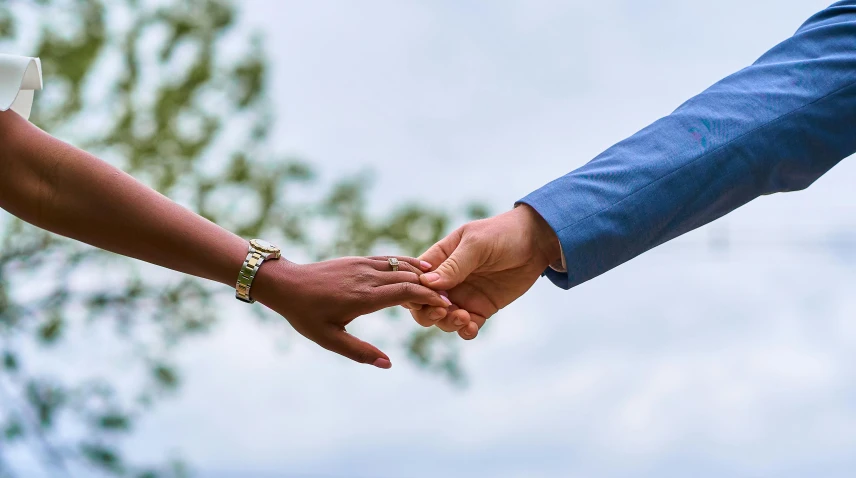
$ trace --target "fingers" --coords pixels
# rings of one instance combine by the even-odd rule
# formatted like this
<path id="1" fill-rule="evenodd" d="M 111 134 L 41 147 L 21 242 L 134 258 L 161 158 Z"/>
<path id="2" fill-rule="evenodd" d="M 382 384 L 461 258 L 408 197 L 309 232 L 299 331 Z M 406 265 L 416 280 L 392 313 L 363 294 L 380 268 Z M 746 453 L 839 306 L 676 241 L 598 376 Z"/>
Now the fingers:
<path id="1" fill-rule="evenodd" d="M 461 338 L 465 340 L 471 340 L 475 338 L 488 319 L 478 314 L 470 312 L 470 316 L 471 320 L 469 324 L 458 330 L 458 333 Z"/>
<path id="2" fill-rule="evenodd" d="M 480 330 L 486 322 L 487 318 L 479 314 L 460 309 L 456 306 L 452 305 L 447 309 L 427 306 L 420 310 L 411 310 L 411 315 L 418 324 L 424 327 L 436 326 L 442 330 L 449 332 L 457 332 L 462 339 L 469 340 L 476 338 Z"/>
<path id="3" fill-rule="evenodd" d="M 399 270 L 409 270 L 420 274 L 429 271 L 433 267 L 431 263 L 414 258 L 405 256 L 375 256 L 367 258 L 380 263 L 376 265 L 379 270 L 391 270 L 389 263 L 389 259 L 392 258 L 398 259 L 399 263 Z"/>
<path id="4" fill-rule="evenodd" d="M 449 312 L 446 317 L 436 323 L 435 325 L 442 330 L 448 332 L 456 332 L 468 326 L 471 321 L 471 317 L 468 311 L 459 308 L 453 305 L 449 308 Z"/>
<path id="5" fill-rule="evenodd" d="M 475 247 L 469 246 L 460 233 L 453 233 L 435 245 L 425 254 L 438 258 L 441 254 L 434 249 L 441 250 L 443 255 L 449 254 L 433 272 L 429 272 L 419 277 L 423 284 L 437 290 L 450 290 L 465 280 L 479 265 L 480 252 Z"/>
<path id="6" fill-rule="evenodd" d="M 379 303 L 380 307 L 390 307 L 409 303 L 413 303 L 433 306 L 438 307 L 448 307 L 451 303 L 448 298 L 429 288 L 409 282 L 401 282 L 393 284 L 384 285 L 374 288 L 380 298 Z"/>
<path id="7" fill-rule="evenodd" d="M 419 284 L 418 276 L 425 272 L 421 269 L 429 270 L 431 265 L 426 262 L 414 258 L 403 256 L 377 256 L 368 258 L 372 267 L 377 270 L 383 272 L 381 279 L 381 284 L 391 284 L 401 282 L 409 282 Z M 396 257 L 399 261 L 399 272 L 393 272 L 388 261 L 390 257 Z M 418 303 L 406 303 L 401 305 L 405 308 L 411 310 L 417 310 L 421 309 L 423 305 Z"/>
<path id="8" fill-rule="evenodd" d="M 459 228 L 438 242 L 430 248 L 425 253 L 420 256 L 420 260 L 425 261 L 430 264 L 437 266 L 443 263 L 451 254 L 461 241 L 463 228 Z"/>
<path id="9" fill-rule="evenodd" d="M 424 327 L 430 327 L 436 325 L 437 321 L 442 319 L 448 314 L 448 309 L 444 307 L 435 307 L 425 306 L 417 310 L 411 310 L 411 315 L 418 324 Z"/>
<path id="10" fill-rule="evenodd" d="M 403 271 L 396 272 L 384 272 L 379 274 L 378 281 L 380 285 L 385 285 L 406 282 L 416 284 L 420 284 L 419 277 L 416 273 Z"/>
<path id="11" fill-rule="evenodd" d="M 387 369 L 391 368 L 391 362 L 388 356 L 374 346 L 357 338 L 349 333 L 343 328 L 335 327 L 331 327 L 330 331 L 316 342 L 325 349 L 332 351 L 359 363 L 370 364 L 378 368 Z"/>

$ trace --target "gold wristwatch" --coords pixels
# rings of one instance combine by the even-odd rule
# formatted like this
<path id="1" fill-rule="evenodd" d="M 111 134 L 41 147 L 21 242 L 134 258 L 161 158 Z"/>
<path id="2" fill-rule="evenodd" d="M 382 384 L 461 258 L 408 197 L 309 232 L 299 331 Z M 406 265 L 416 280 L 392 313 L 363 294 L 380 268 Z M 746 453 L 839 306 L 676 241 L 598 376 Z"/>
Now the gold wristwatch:
<path id="1" fill-rule="evenodd" d="M 256 301 L 250 297 L 251 287 L 256 274 L 263 262 L 268 259 L 275 260 L 280 258 L 280 249 L 269 242 L 259 239 L 252 239 L 249 243 L 249 250 L 238 277 L 236 288 L 236 298 L 244 302 L 252 303 Z"/>

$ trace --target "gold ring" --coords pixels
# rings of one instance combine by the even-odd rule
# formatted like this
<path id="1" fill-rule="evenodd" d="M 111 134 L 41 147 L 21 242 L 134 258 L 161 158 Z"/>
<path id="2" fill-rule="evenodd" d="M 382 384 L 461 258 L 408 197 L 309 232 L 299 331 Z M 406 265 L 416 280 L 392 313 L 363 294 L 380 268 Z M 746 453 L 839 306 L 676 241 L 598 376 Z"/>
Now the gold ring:
<path id="1" fill-rule="evenodd" d="M 391 267 L 392 272 L 397 272 L 399 269 L 399 262 L 397 258 L 388 258 L 388 262 Z"/>

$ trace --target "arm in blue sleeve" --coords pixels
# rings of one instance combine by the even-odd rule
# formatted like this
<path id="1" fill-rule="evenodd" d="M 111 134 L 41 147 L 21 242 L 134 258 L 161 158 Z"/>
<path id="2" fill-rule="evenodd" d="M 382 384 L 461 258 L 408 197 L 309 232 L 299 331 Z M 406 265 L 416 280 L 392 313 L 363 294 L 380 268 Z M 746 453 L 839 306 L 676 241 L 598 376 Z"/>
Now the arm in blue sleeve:
<path id="1" fill-rule="evenodd" d="M 613 146 L 586 165 L 542 187 L 520 201 L 535 208 L 557 232 L 565 257 L 568 272 L 546 271 L 551 280 L 560 287 L 571 288 L 609 270 L 658 245 L 712 221 L 763 194 L 804 189 L 856 149 L 856 0 L 840 1 L 809 19 L 793 36 L 773 48 L 752 65 L 724 79 L 633 136 Z"/>

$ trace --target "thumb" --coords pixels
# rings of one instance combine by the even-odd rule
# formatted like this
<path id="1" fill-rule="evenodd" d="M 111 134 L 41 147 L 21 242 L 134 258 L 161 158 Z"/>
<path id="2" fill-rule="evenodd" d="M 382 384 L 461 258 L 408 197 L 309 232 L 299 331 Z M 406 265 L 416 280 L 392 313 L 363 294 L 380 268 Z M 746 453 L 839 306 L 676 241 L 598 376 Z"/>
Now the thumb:
<path id="1" fill-rule="evenodd" d="M 421 275 L 420 279 L 423 284 L 435 290 L 449 290 L 463 282 L 472 272 L 478 268 L 479 264 L 477 248 L 473 246 L 472 242 L 466 240 L 466 236 L 463 236 L 448 256 L 434 271 Z"/>
<path id="2" fill-rule="evenodd" d="M 384 353 L 374 346 L 350 334 L 343 328 L 333 328 L 329 334 L 317 341 L 317 343 L 326 349 L 339 354 L 352 360 L 359 363 L 369 364 L 382 369 L 388 369 L 392 366 L 389 357 Z"/>

